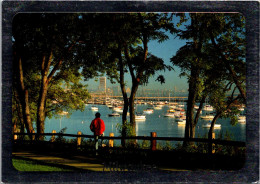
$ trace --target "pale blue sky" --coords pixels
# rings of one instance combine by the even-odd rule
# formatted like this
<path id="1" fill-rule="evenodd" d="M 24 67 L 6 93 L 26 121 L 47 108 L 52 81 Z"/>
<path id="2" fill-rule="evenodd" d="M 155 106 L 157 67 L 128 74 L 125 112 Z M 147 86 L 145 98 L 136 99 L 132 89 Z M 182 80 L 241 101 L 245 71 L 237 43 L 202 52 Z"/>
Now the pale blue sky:
<path id="1" fill-rule="evenodd" d="M 157 72 L 157 74 L 153 77 L 149 79 L 149 82 L 147 86 L 144 86 L 144 88 L 151 89 L 161 89 L 174 90 L 174 86 L 175 87 L 179 90 L 183 90 L 187 91 L 187 81 L 185 77 L 180 78 L 179 76 L 180 72 L 180 68 L 174 67 L 174 71 L 167 71 Z M 170 34 L 169 35 L 169 39 L 161 43 L 159 43 L 156 41 L 150 41 L 148 47 L 149 52 L 158 57 L 163 59 L 165 63 L 165 64 L 173 66 L 171 62 L 170 64 L 170 58 L 174 55 L 175 55 L 177 50 L 181 47 L 186 44 L 186 41 L 182 40 L 180 40 L 174 36 Z M 96 80 L 92 79 L 87 82 L 87 83 L 91 89 L 97 89 L 99 85 L 99 81 L 94 81 Z M 164 84 L 159 83 L 161 82 L 155 81 L 158 75 L 164 75 L 166 80 Z M 131 78 L 129 74 L 125 74 L 125 81 L 126 81 L 128 85 L 126 86 L 131 88 Z M 117 86 L 120 84 L 111 84 L 108 79 L 107 82 L 107 87 Z"/>
<path id="2" fill-rule="evenodd" d="M 143 87 L 143 88 L 148 89 L 159 89 L 174 90 L 175 86 L 178 92 L 182 90 L 187 91 L 188 87 L 187 80 L 185 77 L 179 78 L 180 70 L 178 67 L 174 67 L 174 70 L 170 71 L 167 71 L 157 72 L 155 76 L 150 78 L 149 81 L 148 85 Z M 166 34 L 169 36 L 169 39 L 161 43 L 159 43 L 156 41 L 150 41 L 148 44 L 148 52 L 164 60 L 165 64 L 173 66 L 170 62 L 170 58 L 176 54 L 177 50 L 181 47 L 186 44 L 186 40 L 181 40 L 175 35 L 173 35 L 169 33 Z M 95 81 L 95 79 L 92 79 L 87 82 L 88 86 L 89 84 L 89 89 L 97 89 L 99 85 L 99 81 Z M 155 81 L 158 75 L 164 75 L 165 79 L 166 79 L 164 84 L 159 83 L 161 82 Z M 131 78 L 129 74 L 125 74 L 125 80 L 127 83 L 127 87 L 131 87 Z M 107 80 L 107 87 L 119 86 L 119 84 L 111 84 L 109 80 Z M 175 17 L 174 21 L 178 21 L 178 18 Z M 183 25 L 179 28 L 183 29 Z M 185 24 L 189 24 L 189 20 L 188 22 Z"/>

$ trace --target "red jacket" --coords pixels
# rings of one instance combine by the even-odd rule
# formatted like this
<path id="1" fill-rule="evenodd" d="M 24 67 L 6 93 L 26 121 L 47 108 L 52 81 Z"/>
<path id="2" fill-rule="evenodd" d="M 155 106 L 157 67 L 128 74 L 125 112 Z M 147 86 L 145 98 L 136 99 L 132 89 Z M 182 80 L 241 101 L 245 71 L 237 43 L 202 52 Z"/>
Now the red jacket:
<path id="1" fill-rule="evenodd" d="M 90 127 L 91 131 L 94 132 L 94 135 L 98 135 L 98 136 L 102 134 L 103 134 L 103 133 L 105 130 L 105 124 L 103 120 L 99 118 L 96 118 L 91 122 Z"/>

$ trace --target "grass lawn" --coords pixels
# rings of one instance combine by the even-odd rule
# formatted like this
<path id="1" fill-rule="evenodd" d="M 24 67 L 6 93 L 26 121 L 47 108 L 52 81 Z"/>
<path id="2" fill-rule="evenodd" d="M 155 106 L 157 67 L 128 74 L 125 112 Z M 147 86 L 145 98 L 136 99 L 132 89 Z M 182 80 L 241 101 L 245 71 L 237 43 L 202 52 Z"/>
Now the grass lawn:
<path id="1" fill-rule="evenodd" d="M 18 158 L 13 158 L 12 160 L 14 168 L 18 170 L 19 171 L 73 171 L 71 170 L 58 167 L 45 165 L 41 163 L 34 161 L 30 161 Z"/>

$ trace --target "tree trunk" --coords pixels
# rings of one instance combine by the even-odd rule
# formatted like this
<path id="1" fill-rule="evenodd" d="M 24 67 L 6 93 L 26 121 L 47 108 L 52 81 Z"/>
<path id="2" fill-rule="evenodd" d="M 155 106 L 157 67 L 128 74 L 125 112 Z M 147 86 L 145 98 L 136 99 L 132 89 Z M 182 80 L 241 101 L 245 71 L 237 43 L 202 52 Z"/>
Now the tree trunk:
<path id="1" fill-rule="evenodd" d="M 211 126 L 208 133 L 208 139 L 211 140 L 212 140 L 212 136 L 214 132 L 214 128 L 216 121 L 219 117 L 221 114 L 221 112 L 218 112 L 214 117 L 214 118 L 211 123 Z M 209 143 L 208 148 L 208 152 L 211 153 L 212 151 L 212 144 Z"/>
<path id="2" fill-rule="evenodd" d="M 47 95 L 48 83 L 46 83 L 46 77 L 43 77 L 41 86 L 41 90 L 38 103 L 37 116 L 37 134 L 40 134 L 44 133 L 44 123 L 46 115 L 45 112 L 45 107 L 46 99 Z M 41 140 L 45 137 L 38 135 L 38 139 Z"/>
<path id="3" fill-rule="evenodd" d="M 44 122 L 46 117 L 46 113 L 45 110 L 47 93 L 49 81 L 48 74 L 52 60 L 53 55 L 52 52 L 51 52 L 47 60 L 46 57 L 47 56 L 43 56 L 41 68 L 41 76 L 42 76 L 40 92 L 39 98 L 37 106 L 37 136 L 38 140 L 42 140 L 45 138 L 42 136 L 38 134 L 40 134 L 44 133 Z M 53 76 L 56 70 L 55 71 L 56 65 L 51 72 L 50 75 Z"/>
<path id="4" fill-rule="evenodd" d="M 194 114 L 193 110 L 197 96 L 198 84 L 200 70 L 196 65 L 198 61 L 199 63 L 201 56 L 201 50 L 202 46 L 200 34 L 198 37 L 197 33 L 199 30 L 197 26 L 197 17 L 195 13 L 193 18 L 192 16 L 191 23 L 191 24 L 193 31 L 193 38 L 194 44 L 193 48 L 196 55 L 193 62 L 195 62 L 196 63 L 191 63 L 191 69 L 189 83 L 189 91 L 187 107 L 186 118 L 185 134 L 185 138 L 194 138 L 195 136 L 195 129 L 194 118 Z M 188 144 L 184 142 L 184 147 Z"/>
<path id="5" fill-rule="evenodd" d="M 186 119 L 185 134 L 185 138 L 194 138 L 194 134 L 195 135 L 193 132 L 194 130 L 193 125 L 194 127 L 193 122 L 194 114 L 193 110 L 195 103 L 195 102 L 197 95 L 197 82 L 199 73 L 197 69 L 193 66 L 191 69 L 191 77 L 189 81 L 189 92 L 187 106 Z"/>
<path id="6" fill-rule="evenodd" d="M 207 96 L 208 95 L 204 95 L 201 100 L 200 102 L 199 109 L 197 111 L 194 121 L 193 125 L 194 124 L 195 127 L 197 124 L 199 119 L 200 113 L 202 109 L 204 103 Z"/>
<path id="7" fill-rule="evenodd" d="M 127 116 L 128 108 L 129 104 L 127 95 L 125 87 L 124 78 L 124 72 L 123 68 L 124 68 L 122 59 L 121 50 L 121 46 L 119 43 L 119 54 L 118 52 L 119 58 L 120 75 L 120 81 L 119 81 L 123 97 L 124 103 L 124 107 L 122 117 L 122 137 L 121 144 L 124 148 L 125 146 L 125 141 L 124 137 L 126 137 L 126 130 L 127 126 L 126 128 Z"/>
<path id="8" fill-rule="evenodd" d="M 22 107 L 23 121 L 25 125 L 28 134 L 33 132 L 33 128 L 31 119 L 30 114 L 29 99 L 28 94 L 28 90 L 26 90 L 24 84 L 24 80 L 22 64 L 21 58 L 19 58 L 18 65 L 19 82 L 19 86 L 18 90 L 20 101 Z M 29 135 L 30 139 L 32 139 L 32 137 L 33 136 Z"/>
<path id="9" fill-rule="evenodd" d="M 132 126 L 133 132 L 134 135 L 132 136 L 136 136 L 136 128 L 135 113 L 134 103 L 135 97 L 138 87 L 138 83 L 136 82 L 134 82 L 132 87 L 131 94 L 129 100 L 129 104 L 130 118 L 130 122 Z"/>

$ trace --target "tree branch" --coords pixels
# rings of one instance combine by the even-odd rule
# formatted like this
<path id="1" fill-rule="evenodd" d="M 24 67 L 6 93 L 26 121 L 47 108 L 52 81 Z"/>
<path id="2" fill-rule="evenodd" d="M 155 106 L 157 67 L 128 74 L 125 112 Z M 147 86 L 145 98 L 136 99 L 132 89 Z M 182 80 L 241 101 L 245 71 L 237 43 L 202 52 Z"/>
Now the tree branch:
<path id="1" fill-rule="evenodd" d="M 208 33 L 209 31 L 211 41 L 213 45 L 220 55 L 222 60 L 222 61 L 229 72 L 231 73 L 233 80 L 238 88 L 240 92 L 240 94 L 241 94 L 244 101 L 246 101 L 246 95 L 239 82 L 239 80 L 238 80 L 235 72 L 232 68 L 228 62 L 228 60 L 225 55 L 224 55 L 219 47 L 215 41 L 215 40 L 214 36 L 212 32 L 208 27 Z"/>
<path id="2" fill-rule="evenodd" d="M 63 51 L 66 53 L 64 57 L 64 54 L 60 60 L 59 58 L 59 62 L 56 63 L 56 64 L 49 75 L 48 74 L 47 81 L 47 82 L 51 82 L 50 81 L 54 75 L 55 73 L 60 67 L 64 59 L 68 54 L 74 46 L 76 43 L 76 41 L 75 41 L 68 47 L 67 51 Z"/>
<path id="3" fill-rule="evenodd" d="M 130 74 L 132 78 L 133 81 L 137 80 L 136 79 L 133 69 L 132 65 L 131 64 L 131 58 L 130 60 L 128 49 L 126 45 L 125 45 L 124 49 L 126 60 L 127 58 L 127 63 L 129 68 Z"/>

